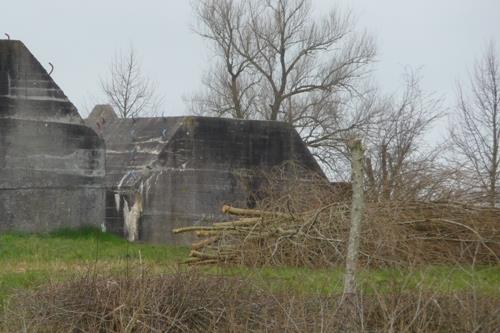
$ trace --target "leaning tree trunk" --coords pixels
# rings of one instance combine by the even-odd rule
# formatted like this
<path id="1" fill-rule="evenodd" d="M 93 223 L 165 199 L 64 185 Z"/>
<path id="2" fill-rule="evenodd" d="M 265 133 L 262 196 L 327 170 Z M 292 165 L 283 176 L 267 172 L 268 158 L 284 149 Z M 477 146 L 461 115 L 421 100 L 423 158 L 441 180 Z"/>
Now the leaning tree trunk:
<path id="1" fill-rule="evenodd" d="M 363 172 L 364 156 L 364 152 L 360 139 L 354 139 L 349 142 L 349 147 L 351 152 L 352 168 L 352 196 L 351 223 L 346 260 L 346 266 L 344 278 L 344 291 L 342 299 L 343 306 L 341 312 L 345 319 L 340 330 L 346 332 L 358 332 L 360 327 L 358 321 L 357 310 L 358 310 L 356 277 L 360 243 L 362 222 L 364 211 L 364 189 L 363 182 L 364 176 Z"/>
<path id="2" fill-rule="evenodd" d="M 363 168 L 364 156 L 364 152 L 361 141 L 362 140 L 356 139 L 349 142 L 352 158 L 352 200 L 351 223 L 346 261 L 346 269 L 344 279 L 344 297 L 351 298 L 356 294 L 356 274 L 360 243 L 361 233 L 361 229 L 364 211 L 364 188 L 363 184 L 364 176 Z"/>

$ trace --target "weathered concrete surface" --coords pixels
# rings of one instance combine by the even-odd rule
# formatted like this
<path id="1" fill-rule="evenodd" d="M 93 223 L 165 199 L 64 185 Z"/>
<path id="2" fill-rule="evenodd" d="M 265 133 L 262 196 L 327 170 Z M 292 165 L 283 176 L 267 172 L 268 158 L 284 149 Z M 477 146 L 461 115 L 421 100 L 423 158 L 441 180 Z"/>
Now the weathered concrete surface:
<path id="1" fill-rule="evenodd" d="M 104 126 L 108 123 L 118 118 L 113 109 L 111 105 L 107 104 L 100 104 L 95 106 L 89 115 L 85 120 L 85 124 L 93 129 L 99 134 L 102 134 L 102 130 Z"/>
<path id="2" fill-rule="evenodd" d="M 73 227 L 85 225 L 100 225 L 104 218 L 105 196 L 103 186 L 105 171 L 105 149 L 103 140 L 91 129 L 85 126 L 76 109 L 28 49 L 19 41 L 0 40 L 0 232 L 11 231 L 44 232 L 63 227 Z"/>
<path id="3" fill-rule="evenodd" d="M 214 218 L 223 218 L 219 210 L 224 203 L 247 203 L 250 193 L 241 182 L 241 174 L 249 171 L 266 170 L 292 160 L 302 164 L 306 169 L 322 174 L 318 165 L 294 129 L 281 122 L 249 121 L 200 117 L 118 119 L 108 123 L 102 128 L 107 147 L 107 168 L 106 183 L 109 189 L 107 200 L 107 227 L 115 233 L 127 235 L 127 225 L 125 221 L 133 206 L 141 209 L 141 216 L 137 223 L 137 240 L 175 244 L 184 244 L 191 240 L 190 236 L 172 236 L 172 228 L 206 222 Z M 252 175 L 248 180 L 254 191 L 262 179 Z"/>

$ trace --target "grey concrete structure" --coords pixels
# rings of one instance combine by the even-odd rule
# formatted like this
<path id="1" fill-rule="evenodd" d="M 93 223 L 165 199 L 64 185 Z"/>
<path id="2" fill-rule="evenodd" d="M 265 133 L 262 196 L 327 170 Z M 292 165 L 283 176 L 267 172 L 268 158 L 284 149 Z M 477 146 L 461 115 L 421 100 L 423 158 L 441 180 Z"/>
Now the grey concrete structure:
<path id="1" fill-rule="evenodd" d="M 86 125 L 94 129 L 97 133 L 102 133 L 103 126 L 107 123 L 118 118 L 113 109 L 111 105 L 107 104 L 101 104 L 95 106 L 91 112 L 85 120 Z"/>
<path id="2" fill-rule="evenodd" d="M 224 218 L 219 210 L 224 203 L 253 206 L 252 192 L 260 188 L 263 179 L 258 173 L 292 160 L 299 163 L 308 170 L 322 174 L 318 165 L 294 129 L 281 122 L 249 121 L 200 117 L 184 117 L 119 119 L 108 105 L 97 105 L 84 124 L 76 109 L 29 50 L 19 41 L 1 40 L 0 45 L 0 232 L 11 231 L 44 232 L 64 227 L 77 227 L 85 225 L 101 226 L 130 240 L 176 244 L 189 242 L 190 238 L 173 236 L 171 232 L 173 228 Z"/>
<path id="3" fill-rule="evenodd" d="M 107 167 L 106 184 L 109 190 L 107 196 L 106 224 L 109 230 L 126 236 L 131 240 L 177 244 L 184 244 L 192 239 L 187 236 L 172 236 L 172 228 L 207 222 L 216 218 L 223 218 L 220 209 L 224 203 L 252 205 L 250 192 L 258 188 L 262 180 L 254 171 L 267 170 L 292 159 L 301 164 L 307 169 L 322 174 L 321 170 L 295 130 L 282 122 L 240 120 L 200 117 L 170 117 L 166 118 L 145 118 L 108 120 L 98 126 L 106 142 L 107 148 Z"/>
<path id="4" fill-rule="evenodd" d="M 105 173 L 105 148 L 103 140 L 90 128 L 85 126 L 76 109 L 29 50 L 20 41 L 0 40 L 0 232 L 11 231 L 44 232 L 64 227 L 76 227 L 84 225 L 100 225 L 104 218 L 104 195 L 103 184 Z"/>

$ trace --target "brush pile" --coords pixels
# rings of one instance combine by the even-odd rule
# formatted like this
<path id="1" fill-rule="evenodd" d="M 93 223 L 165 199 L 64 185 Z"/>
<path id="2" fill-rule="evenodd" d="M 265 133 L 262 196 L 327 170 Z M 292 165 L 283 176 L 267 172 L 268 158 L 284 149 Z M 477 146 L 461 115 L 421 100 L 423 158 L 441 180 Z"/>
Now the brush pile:
<path id="1" fill-rule="evenodd" d="M 283 266 L 330 267 L 344 263 L 350 222 L 350 201 L 340 201 L 312 209 L 297 212 L 290 204 L 283 204 L 270 210 L 256 209 L 242 209 L 224 205 L 223 212 L 234 218 L 230 221 L 218 222 L 208 226 L 195 226 L 173 230 L 174 233 L 192 232 L 201 239 L 193 243 L 189 259 L 185 262 L 193 265 L 214 264 L 236 264 L 252 266 Z M 461 263 L 488 264 L 500 262 L 500 209 L 481 207 L 449 202 L 407 202 L 390 201 L 382 203 L 367 203 L 363 228 L 361 248 L 361 260 L 364 265 L 378 267 L 429 264 L 450 264 Z"/>

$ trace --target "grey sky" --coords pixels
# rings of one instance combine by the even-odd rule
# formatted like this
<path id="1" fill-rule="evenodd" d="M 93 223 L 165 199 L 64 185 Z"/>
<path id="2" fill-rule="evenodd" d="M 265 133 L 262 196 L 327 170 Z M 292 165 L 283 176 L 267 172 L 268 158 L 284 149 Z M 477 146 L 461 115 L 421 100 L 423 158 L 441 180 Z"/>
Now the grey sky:
<path id="1" fill-rule="evenodd" d="M 206 70 L 210 55 L 207 45 L 190 30 L 194 20 L 188 0 L 145 0 L 141 1 L 121 0 L 51 0 L 47 1 L 31 0 L 3 1 L 0 33 L 8 32 L 15 39 L 22 40 L 46 67 L 49 61 L 55 65 L 54 78 L 83 115 L 93 103 L 103 102 L 99 89 L 99 77 L 105 76 L 110 61 L 118 49 L 126 49 L 131 43 L 140 52 L 145 73 L 158 82 L 160 91 L 165 95 L 164 115 L 177 115 L 186 113 L 182 97 L 189 94 L 199 86 L 202 73 Z M 500 52 L 500 0 L 312 0 L 316 13 L 326 12 L 336 4 L 350 8 L 357 18 L 359 28 L 365 29 L 375 37 L 378 47 L 378 61 L 375 75 L 382 87 L 389 92 L 397 89 L 404 67 L 422 68 L 423 83 L 424 89 L 435 92 L 446 97 L 448 106 L 452 104 L 456 79 L 464 77 L 489 40 L 494 39 Z"/>

